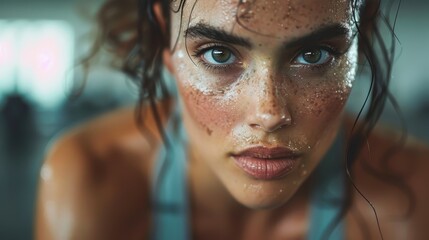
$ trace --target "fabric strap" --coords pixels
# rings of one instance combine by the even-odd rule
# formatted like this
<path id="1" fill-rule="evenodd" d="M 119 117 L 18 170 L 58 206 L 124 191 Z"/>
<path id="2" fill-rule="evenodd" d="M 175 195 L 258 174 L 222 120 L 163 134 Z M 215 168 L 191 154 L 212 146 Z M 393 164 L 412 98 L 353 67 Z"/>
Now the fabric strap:
<path id="1" fill-rule="evenodd" d="M 164 144 L 161 148 L 155 168 L 155 173 L 154 186 L 152 186 L 154 226 L 152 236 L 152 240 L 185 240 L 190 239 L 190 227 L 188 215 L 189 213 L 188 199 L 186 159 L 187 159 L 186 148 L 186 140 L 183 128 L 180 125 L 175 127 L 175 123 L 179 122 L 176 112 L 172 119 L 170 119 L 166 129 L 166 136 L 170 144 L 168 150 Z"/>
<path id="2" fill-rule="evenodd" d="M 344 224 L 342 220 L 335 225 L 330 224 L 335 224 L 336 219 L 339 215 L 341 211 L 341 207 L 345 200 L 345 178 L 344 165 L 342 164 L 344 157 L 344 134 L 341 130 L 334 143 L 317 168 L 314 173 L 314 182 L 311 197 L 311 201 L 310 230 L 308 236 L 308 240 L 320 240 L 324 239 L 335 240 L 340 240 L 344 239 Z"/>

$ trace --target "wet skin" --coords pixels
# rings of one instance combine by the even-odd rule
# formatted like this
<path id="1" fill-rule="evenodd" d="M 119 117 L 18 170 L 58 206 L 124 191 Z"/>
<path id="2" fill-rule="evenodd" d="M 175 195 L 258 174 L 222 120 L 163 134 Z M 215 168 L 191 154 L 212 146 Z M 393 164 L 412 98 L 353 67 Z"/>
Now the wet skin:
<path id="1" fill-rule="evenodd" d="M 357 43 L 353 37 L 354 25 L 351 21 L 351 12 L 347 1 L 307 0 L 257 1 L 253 4 L 237 6 L 237 1 L 221 0 L 186 1 L 182 23 L 178 15 L 172 14 L 172 47 L 177 36 L 179 40 L 175 49 L 164 49 L 165 66 L 170 70 L 178 87 L 183 119 L 188 134 L 190 218 L 193 239 L 305 239 L 309 225 L 309 194 L 311 187 L 306 180 L 327 151 L 340 128 L 344 126 L 346 134 L 351 128 L 350 121 L 344 121 L 343 109 L 355 77 L 357 61 Z M 142 113 L 147 134 L 142 135 L 135 121 L 133 109 L 121 110 L 96 119 L 65 134 L 52 146 L 41 171 L 36 220 L 36 239 L 44 240 L 57 239 L 102 240 L 113 239 L 146 239 L 151 229 L 151 201 L 153 170 L 162 143 L 155 120 L 148 108 L 143 108 Z M 395 144 L 395 135 L 376 129 L 369 139 L 370 152 L 366 149 L 361 152 L 352 170 L 355 182 L 377 209 L 385 239 L 428 239 L 427 223 L 429 195 L 427 189 L 429 162 L 429 150 L 421 144 L 410 141 L 395 155 L 386 169 L 381 160 L 384 153 Z M 267 179 L 258 179 L 237 166 L 233 156 L 252 146 L 284 147 L 297 154 L 297 162 L 287 174 Z M 352 205 L 345 218 L 346 239 L 379 239 L 378 227 L 371 208 L 356 192 L 351 191 Z M 409 185 L 416 198 L 415 210 L 409 217 L 401 218 L 409 205 L 407 197 L 393 184 L 384 182 L 369 173 L 362 163 L 368 164 L 385 174 L 397 174 Z M 171 113 L 176 105 L 174 101 L 161 101 L 159 107 Z M 163 125 L 170 116 L 161 114 Z"/>
<path id="2" fill-rule="evenodd" d="M 186 3 L 184 10 L 184 21 L 180 22 L 180 14 L 172 16 L 172 45 L 177 44 L 171 55 L 171 69 L 178 86 L 183 106 L 183 118 L 190 140 L 191 172 L 207 172 L 206 178 L 218 178 L 235 199 L 246 206 L 254 209 L 275 207 L 283 204 L 290 199 L 319 162 L 331 144 L 339 128 L 343 108 L 352 86 L 357 64 L 357 42 L 354 38 L 355 25 L 352 19 L 352 9 L 348 1 L 301 1 L 279 1 L 268 4 L 264 1 L 251 1 L 237 7 L 238 1 L 201 1 Z M 287 174 L 271 179 L 261 180 L 244 172 L 235 162 L 233 156 L 251 147 L 281 147 L 289 149 L 297 155 L 293 168 Z M 202 191 L 205 186 L 194 186 Z M 178 43 L 173 42 L 179 33 Z"/>

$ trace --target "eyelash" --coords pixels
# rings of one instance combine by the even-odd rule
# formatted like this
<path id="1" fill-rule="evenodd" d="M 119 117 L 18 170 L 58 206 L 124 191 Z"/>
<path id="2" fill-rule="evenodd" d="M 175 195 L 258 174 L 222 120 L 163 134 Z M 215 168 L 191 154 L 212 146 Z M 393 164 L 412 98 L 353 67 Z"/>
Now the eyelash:
<path id="1" fill-rule="evenodd" d="M 308 68 L 312 70 L 320 70 L 330 65 L 334 59 L 338 58 L 339 57 L 345 53 L 343 52 L 342 52 L 335 48 L 331 46 L 325 45 L 317 45 L 313 46 L 302 48 L 298 51 L 298 54 L 294 56 L 291 62 L 292 66 L 304 68 Z M 315 50 L 326 51 L 329 55 L 329 59 L 325 62 L 321 64 L 294 64 L 294 62 L 296 62 L 298 57 L 302 56 L 304 53 L 312 51 Z"/>
<path id="2" fill-rule="evenodd" d="M 240 58 L 236 51 L 231 49 L 231 47 L 223 45 L 224 44 L 214 43 L 210 43 L 196 49 L 192 55 L 194 57 L 198 59 L 199 63 L 201 63 L 207 70 L 212 71 L 226 71 L 232 68 L 238 64 L 240 64 L 239 58 L 240 60 Z M 208 51 L 216 49 L 216 48 L 221 49 L 225 49 L 229 51 L 238 61 L 235 62 L 237 63 L 229 64 L 222 64 L 214 65 L 216 64 L 211 64 L 202 59 L 202 56 Z"/>
<path id="3" fill-rule="evenodd" d="M 308 68 L 311 70 L 321 70 L 332 62 L 332 60 L 337 58 L 344 54 L 344 53 L 333 47 L 326 45 L 316 45 L 309 47 L 301 48 L 292 60 L 291 62 L 292 66 L 298 66 L 304 68 Z M 219 64 L 217 65 L 209 63 L 201 58 L 207 52 L 214 49 L 219 48 L 225 49 L 231 52 L 232 55 L 238 59 L 241 58 L 237 55 L 235 50 L 233 50 L 229 47 L 222 44 L 216 43 L 212 43 L 196 49 L 192 55 L 194 57 L 198 59 L 199 63 L 201 63 L 207 70 L 216 72 L 221 71 L 226 71 L 238 65 L 240 61 L 232 64 Z M 329 59 L 325 63 L 319 64 L 293 64 L 297 58 L 306 52 L 312 51 L 313 50 L 320 50 L 327 51 L 329 55 Z"/>

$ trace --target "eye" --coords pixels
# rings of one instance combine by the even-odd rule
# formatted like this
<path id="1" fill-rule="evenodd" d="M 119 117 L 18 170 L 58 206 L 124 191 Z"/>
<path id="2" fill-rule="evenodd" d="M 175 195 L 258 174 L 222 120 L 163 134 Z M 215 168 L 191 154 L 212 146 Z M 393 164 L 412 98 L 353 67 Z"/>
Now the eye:
<path id="1" fill-rule="evenodd" d="M 328 62 L 332 57 L 332 56 L 331 52 L 325 49 L 321 48 L 314 48 L 310 49 L 307 49 L 302 52 L 296 57 L 295 62 L 299 64 L 306 65 L 322 65 Z"/>
<path id="2" fill-rule="evenodd" d="M 202 56 L 205 62 L 212 65 L 226 65 L 234 63 L 236 61 L 236 57 L 232 52 L 232 51 L 224 47 L 212 47 L 205 50 L 203 50 Z"/>

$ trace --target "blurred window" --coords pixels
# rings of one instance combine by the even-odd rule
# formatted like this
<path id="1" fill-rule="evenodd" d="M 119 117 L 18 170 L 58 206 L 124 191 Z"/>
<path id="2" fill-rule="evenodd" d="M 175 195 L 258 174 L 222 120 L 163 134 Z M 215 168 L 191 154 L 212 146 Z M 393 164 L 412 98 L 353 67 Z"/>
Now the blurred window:
<path id="1" fill-rule="evenodd" d="M 74 37 L 73 31 L 69 24 L 63 21 L 18 21 L 0 21 L 0 91 L 1 95 L 11 92 L 19 92 L 38 104 L 42 107 L 47 108 L 56 107 L 65 97 L 65 84 L 69 81 L 73 79 Z"/>

